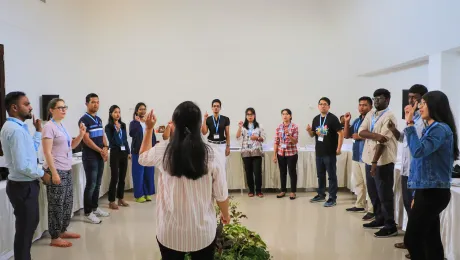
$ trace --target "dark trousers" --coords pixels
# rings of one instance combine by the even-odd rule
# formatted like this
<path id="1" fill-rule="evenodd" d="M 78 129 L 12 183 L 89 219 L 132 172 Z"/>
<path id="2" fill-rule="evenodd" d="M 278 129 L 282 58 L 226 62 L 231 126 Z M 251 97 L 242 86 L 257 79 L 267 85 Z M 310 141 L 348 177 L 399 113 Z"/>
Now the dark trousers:
<path id="1" fill-rule="evenodd" d="M 366 172 L 368 192 L 374 208 L 375 220 L 378 224 L 384 224 L 385 228 L 395 228 L 396 224 L 394 220 L 394 195 L 393 191 L 394 179 L 394 163 L 381 166 L 377 166 L 376 174 L 373 178 L 370 173 L 371 166 L 366 164 Z"/>
<path id="2" fill-rule="evenodd" d="M 336 166 L 337 160 L 336 154 L 332 156 L 317 156 L 316 159 L 317 174 L 318 182 L 318 195 L 322 197 L 326 197 L 325 191 L 326 187 L 326 170 L 328 174 L 329 187 L 329 191 L 328 189 L 330 199 L 336 200 L 337 198 L 338 185 L 337 174 L 337 170 Z"/>
<path id="3" fill-rule="evenodd" d="M 278 153 L 277 156 L 280 172 L 281 188 L 281 192 L 287 192 L 287 187 L 286 189 L 287 181 L 287 173 L 289 169 L 289 173 L 291 184 L 291 192 L 295 193 L 296 192 L 297 180 L 297 168 L 298 154 L 291 156 L 280 156 Z"/>
<path id="4" fill-rule="evenodd" d="M 403 199 L 404 208 L 405 208 L 407 214 L 409 215 L 413 198 L 413 190 L 408 188 L 407 184 L 408 182 L 408 176 L 401 176 L 402 193 Z"/>
<path id="5" fill-rule="evenodd" d="M 73 207 L 73 192 L 72 175 L 71 171 L 65 171 L 57 170 L 61 180 L 61 183 L 56 185 L 52 183 L 46 186 L 47 193 L 48 205 L 48 231 L 50 234 L 52 239 L 57 239 L 62 233 L 66 232 L 68 227 L 70 223 Z"/>
<path id="6" fill-rule="evenodd" d="M 413 260 L 444 260 L 444 251 L 441 238 L 440 229 L 440 213 L 448 206 L 451 196 L 450 189 L 421 189 L 416 191 L 414 205 L 410 212 L 410 216 L 408 221 L 407 228 L 404 239 L 404 242 Z"/>
<path id="7" fill-rule="evenodd" d="M 119 199 L 124 199 L 125 180 L 127 171 L 128 161 L 128 154 L 126 151 L 122 151 L 118 148 L 119 149 L 111 149 L 110 158 L 111 178 L 108 195 L 109 202 L 115 202 L 115 197 Z M 118 183 L 118 188 L 116 187 Z"/>
<path id="8" fill-rule="evenodd" d="M 190 252 L 191 258 L 193 260 L 212 260 L 214 259 L 215 249 L 215 241 L 213 241 L 209 246 L 205 248 L 195 252 Z M 162 260 L 184 260 L 186 253 L 187 252 L 181 252 L 170 249 L 164 246 L 157 240 L 160 250 L 162 258 Z"/>
<path id="9" fill-rule="evenodd" d="M 100 189 L 101 182 L 104 169 L 104 163 L 103 159 L 95 159 L 93 160 L 83 160 L 83 166 L 85 171 L 86 179 L 86 184 L 84 192 L 84 213 L 87 215 L 94 211 L 98 208 L 98 204 Z"/>
<path id="10" fill-rule="evenodd" d="M 255 186 L 255 190 L 258 194 L 259 193 L 261 192 L 262 182 L 262 158 L 261 156 L 258 156 L 254 157 L 243 157 L 243 161 L 245 169 L 246 174 L 247 184 L 250 193 L 254 193 L 254 184 Z M 255 179 L 255 184 L 254 181 L 254 177 Z"/>
<path id="11" fill-rule="evenodd" d="M 38 181 L 22 182 L 8 181 L 7 183 L 6 192 L 14 210 L 15 220 L 15 227 L 16 231 L 14 239 L 14 259 L 19 260 L 30 260 L 31 258 L 30 250 L 32 245 L 33 236 L 39 222 L 39 204 L 38 200 L 40 187 Z"/>

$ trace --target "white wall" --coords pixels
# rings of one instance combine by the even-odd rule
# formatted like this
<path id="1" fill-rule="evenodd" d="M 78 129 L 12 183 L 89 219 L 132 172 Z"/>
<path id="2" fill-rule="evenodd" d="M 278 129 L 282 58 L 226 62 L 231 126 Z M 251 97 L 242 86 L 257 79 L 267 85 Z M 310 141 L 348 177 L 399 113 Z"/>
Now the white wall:
<path id="1" fill-rule="evenodd" d="M 355 94 L 342 84 L 348 72 L 343 69 L 347 61 L 340 58 L 342 54 L 336 39 L 336 25 L 334 19 L 330 19 L 327 5 L 310 1 L 292 3 L 259 1 L 207 1 L 204 5 L 189 1 L 171 2 L 160 2 L 141 0 L 133 4 L 123 1 L 111 1 L 110 6 L 102 1 L 86 2 L 85 12 L 88 32 L 87 55 L 85 67 L 86 83 L 81 87 L 87 92 L 93 90 L 100 94 L 105 119 L 108 106 L 115 103 L 122 107 L 122 114 L 127 115 L 138 101 L 144 101 L 158 113 L 160 123 L 166 123 L 170 118 L 175 107 L 182 101 L 191 100 L 198 103 L 203 113 L 210 110 L 212 98 L 220 98 L 223 102 L 223 113 L 232 119 L 232 137 L 236 132 L 237 122 L 244 119 L 244 110 L 251 105 L 256 109 L 259 122 L 265 126 L 271 141 L 276 127 L 280 120 L 280 109 L 287 107 L 293 110 L 294 122 L 301 125 L 301 143 L 305 144 L 308 140 L 304 129 L 317 113 L 316 103 L 323 94 L 332 98 L 332 111 L 338 114 L 345 110 L 347 97 Z"/>
<path id="2" fill-rule="evenodd" d="M 79 95 L 79 89 L 82 77 L 82 61 L 81 57 L 84 50 L 81 45 L 82 41 L 81 26 L 82 19 L 81 14 L 82 9 L 77 0 L 51 1 L 45 4 L 37 0 L 0 0 L 0 43 L 5 45 L 6 92 L 17 91 L 25 91 L 29 98 L 34 109 L 34 114 L 40 116 L 40 108 L 39 97 L 44 94 L 60 94 L 67 102 L 69 106 L 75 108 L 79 102 L 74 97 Z M 68 123 L 72 127 L 71 132 L 75 134 L 78 130 L 75 122 L 76 115 L 70 113 Z"/>

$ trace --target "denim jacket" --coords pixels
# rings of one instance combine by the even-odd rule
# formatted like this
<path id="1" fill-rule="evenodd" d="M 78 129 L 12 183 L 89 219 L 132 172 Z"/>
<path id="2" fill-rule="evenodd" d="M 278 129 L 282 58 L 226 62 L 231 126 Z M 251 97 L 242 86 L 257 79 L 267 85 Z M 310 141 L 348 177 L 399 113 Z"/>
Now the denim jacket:
<path id="1" fill-rule="evenodd" d="M 421 139 L 417 136 L 416 128 L 412 126 L 405 129 L 405 132 L 412 157 L 408 186 L 411 189 L 447 188 L 450 188 L 454 158 L 453 153 L 453 134 L 449 126 L 443 123 L 435 122 L 424 130 Z"/>

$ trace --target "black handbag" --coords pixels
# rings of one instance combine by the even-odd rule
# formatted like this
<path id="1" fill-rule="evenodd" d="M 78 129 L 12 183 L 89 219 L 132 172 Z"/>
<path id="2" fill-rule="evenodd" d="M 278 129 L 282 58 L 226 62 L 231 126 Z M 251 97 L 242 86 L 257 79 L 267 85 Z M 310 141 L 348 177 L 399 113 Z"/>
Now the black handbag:
<path id="1" fill-rule="evenodd" d="M 452 178 L 460 178 L 460 165 L 455 165 L 453 169 L 452 176 Z"/>

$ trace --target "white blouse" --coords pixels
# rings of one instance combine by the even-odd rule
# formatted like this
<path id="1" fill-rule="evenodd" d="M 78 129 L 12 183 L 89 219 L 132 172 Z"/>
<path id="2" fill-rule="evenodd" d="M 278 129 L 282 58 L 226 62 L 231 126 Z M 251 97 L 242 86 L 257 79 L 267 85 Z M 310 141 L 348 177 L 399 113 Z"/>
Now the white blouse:
<path id="1" fill-rule="evenodd" d="M 208 166 L 208 173 L 196 180 L 172 176 L 163 168 L 163 160 L 166 148 L 169 142 L 164 142 L 157 145 L 139 156 L 139 164 L 146 166 L 155 166 L 160 172 L 158 179 L 158 193 L 156 197 L 157 209 L 157 238 L 160 243 L 166 247 L 181 252 L 192 252 L 200 250 L 210 245 L 215 239 L 217 226 L 216 213 L 214 203 L 214 199 L 220 202 L 227 200 L 228 196 L 225 168 L 224 156 L 219 155 L 220 151 L 212 147 L 209 153 Z"/>

